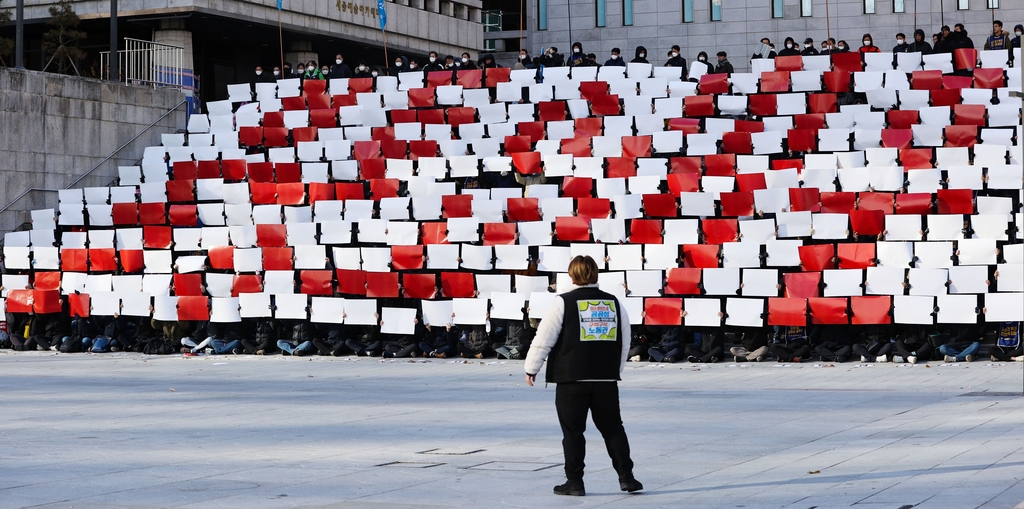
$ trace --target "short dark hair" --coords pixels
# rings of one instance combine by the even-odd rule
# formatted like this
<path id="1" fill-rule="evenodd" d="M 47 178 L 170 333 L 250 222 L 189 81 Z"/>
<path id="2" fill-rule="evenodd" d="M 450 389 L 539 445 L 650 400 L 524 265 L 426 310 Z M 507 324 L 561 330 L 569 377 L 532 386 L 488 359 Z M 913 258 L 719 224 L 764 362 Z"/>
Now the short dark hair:
<path id="1" fill-rule="evenodd" d="M 722 57 L 727 57 L 727 53 L 724 51 L 719 51 L 717 54 L 717 56 Z"/>
<path id="2" fill-rule="evenodd" d="M 993 23 L 994 25 L 997 24 L 1001 27 L 1003 26 L 1003 24 L 1001 20 L 994 20 Z"/>
<path id="3" fill-rule="evenodd" d="M 621 53 L 621 52 L 620 48 L 616 47 L 614 47 L 613 49 L 612 47 L 611 53 Z"/>
<path id="4" fill-rule="evenodd" d="M 673 45 L 671 48 L 671 49 L 676 50 L 680 50 L 680 46 L 678 45 Z"/>
<path id="5" fill-rule="evenodd" d="M 896 34 L 896 37 L 901 37 L 905 39 L 906 37 L 904 33 L 901 32 Z"/>

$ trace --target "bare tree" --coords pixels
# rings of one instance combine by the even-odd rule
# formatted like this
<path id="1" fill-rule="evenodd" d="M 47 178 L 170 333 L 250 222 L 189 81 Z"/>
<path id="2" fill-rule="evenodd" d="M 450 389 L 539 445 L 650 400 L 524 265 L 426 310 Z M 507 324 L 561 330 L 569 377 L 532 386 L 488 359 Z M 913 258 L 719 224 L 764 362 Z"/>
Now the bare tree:
<path id="1" fill-rule="evenodd" d="M 75 73 L 80 74 L 74 62 L 85 57 L 86 53 L 77 46 L 80 41 L 86 38 L 86 34 L 76 29 L 80 23 L 80 19 L 72 8 L 72 0 L 60 0 L 58 4 L 49 8 L 51 18 L 45 23 L 53 28 L 43 34 L 43 52 L 52 56 L 44 68 L 44 72 L 52 64 L 56 64 L 58 73 L 67 73 L 69 69 L 73 69 Z"/>
<path id="2" fill-rule="evenodd" d="M 4 61 L 4 57 L 10 55 L 14 47 L 14 43 L 12 39 L 0 37 L 0 65 L 7 66 L 6 62 Z M 10 21 L 12 16 L 9 9 L 2 9 L 0 12 L 0 28 L 6 26 Z M 0 4 L 2 4 L 2 0 L 0 0 Z"/>

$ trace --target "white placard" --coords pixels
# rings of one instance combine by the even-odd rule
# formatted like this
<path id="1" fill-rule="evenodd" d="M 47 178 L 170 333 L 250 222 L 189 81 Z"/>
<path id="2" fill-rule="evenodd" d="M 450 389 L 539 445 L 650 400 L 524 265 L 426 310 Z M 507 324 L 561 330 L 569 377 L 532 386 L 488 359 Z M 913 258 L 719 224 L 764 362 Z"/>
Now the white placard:
<path id="1" fill-rule="evenodd" d="M 395 308 L 385 307 L 382 309 L 381 334 L 395 334 L 410 335 L 415 333 L 416 319 L 417 310 L 414 308 Z"/>
<path id="2" fill-rule="evenodd" d="M 488 304 L 488 299 L 470 298 L 458 298 L 452 300 L 453 314 L 454 312 L 453 323 L 459 325 L 483 325 L 487 322 Z"/>
<path id="3" fill-rule="evenodd" d="M 683 298 L 683 308 L 686 313 L 684 320 L 684 324 L 689 327 L 720 327 L 722 318 L 718 316 L 721 311 L 721 301 L 718 299 Z"/>
<path id="4" fill-rule="evenodd" d="M 726 325 L 732 326 L 749 327 L 761 327 L 764 323 L 762 316 L 764 312 L 764 299 L 728 298 L 726 302 Z"/>

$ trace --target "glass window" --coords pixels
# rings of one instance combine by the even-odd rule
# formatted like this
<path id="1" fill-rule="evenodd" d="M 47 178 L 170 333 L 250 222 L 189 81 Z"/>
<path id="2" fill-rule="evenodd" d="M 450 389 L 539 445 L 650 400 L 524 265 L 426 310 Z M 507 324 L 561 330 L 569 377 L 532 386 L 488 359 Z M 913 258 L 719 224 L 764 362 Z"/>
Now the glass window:
<path id="1" fill-rule="evenodd" d="M 538 0 L 538 7 L 537 16 L 538 30 L 548 30 L 548 24 L 547 0 Z"/>
<path id="2" fill-rule="evenodd" d="M 893 13 L 905 13 L 905 0 L 893 0 Z"/>
<path id="3" fill-rule="evenodd" d="M 682 14 L 684 23 L 692 23 L 694 20 L 694 9 L 693 0 L 683 0 L 683 12 Z"/>
<path id="4" fill-rule="evenodd" d="M 606 27 L 606 14 L 607 0 L 596 0 L 596 27 Z"/>
<path id="5" fill-rule="evenodd" d="M 710 0 L 710 21 L 722 21 L 722 0 Z"/>
<path id="6" fill-rule="evenodd" d="M 999 0 L 988 0 L 987 4 L 987 8 L 992 9 L 1000 8 L 999 7 Z"/>
<path id="7" fill-rule="evenodd" d="M 957 9 L 960 10 L 969 10 L 970 6 L 969 4 L 969 0 L 957 0 Z"/>
<path id="8" fill-rule="evenodd" d="M 864 0 L 864 14 L 873 14 L 876 12 L 875 7 L 875 0 Z"/>
<path id="9" fill-rule="evenodd" d="M 623 0 L 623 26 L 633 26 L 633 0 Z"/>
<path id="10" fill-rule="evenodd" d="M 812 16 L 812 6 L 813 0 L 801 0 L 800 4 L 801 14 L 802 17 L 808 17 Z"/>
<path id="11" fill-rule="evenodd" d="M 783 0 L 771 0 L 771 18 L 783 18 Z"/>

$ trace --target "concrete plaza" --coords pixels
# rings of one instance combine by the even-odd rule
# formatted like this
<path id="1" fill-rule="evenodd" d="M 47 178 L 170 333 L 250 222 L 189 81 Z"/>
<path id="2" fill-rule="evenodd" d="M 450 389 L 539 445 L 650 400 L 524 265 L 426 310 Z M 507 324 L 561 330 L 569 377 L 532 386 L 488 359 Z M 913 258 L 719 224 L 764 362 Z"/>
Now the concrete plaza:
<path id="1" fill-rule="evenodd" d="M 585 498 L 552 496 L 551 488 L 562 481 L 560 435 L 553 407 L 554 386 L 525 387 L 520 362 L 341 358 L 140 356 L 0 352 L 0 466 L 0 508 L 323 508 L 558 507 L 581 506 L 723 508 L 1012 508 L 1024 500 L 1024 364 L 987 362 L 917 365 L 805 364 L 628 365 L 621 388 L 623 414 L 644 494 L 621 494 L 598 432 L 591 426 Z"/>

